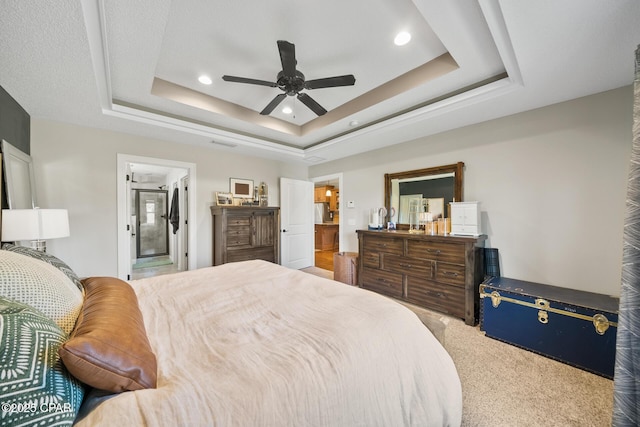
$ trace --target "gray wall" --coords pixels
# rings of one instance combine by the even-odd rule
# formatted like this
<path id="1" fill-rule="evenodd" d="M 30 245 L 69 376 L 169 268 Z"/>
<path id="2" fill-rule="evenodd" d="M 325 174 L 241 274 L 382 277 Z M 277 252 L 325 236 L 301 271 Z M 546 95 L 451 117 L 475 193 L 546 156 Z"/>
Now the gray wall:
<path id="1" fill-rule="evenodd" d="M 384 174 L 459 162 L 465 162 L 464 197 L 466 201 L 480 201 L 484 232 L 488 235 L 487 246 L 499 248 L 502 276 L 607 294 L 618 295 L 620 286 L 623 223 L 628 165 L 632 142 L 632 88 L 624 87 L 619 89 L 463 128 L 364 154 L 310 167 L 310 178 L 343 172 L 341 199 L 344 251 L 357 251 L 357 229 L 366 227 L 368 209 L 382 205 L 384 200 Z M 346 208 L 348 200 L 355 202 L 355 209 Z"/>
<path id="2" fill-rule="evenodd" d="M 30 153 L 30 116 L 20 105 L 16 100 L 0 86 L 0 139 L 4 139 L 20 150 L 28 154 Z"/>
<path id="3" fill-rule="evenodd" d="M 15 147 L 28 154 L 30 153 L 30 116 L 0 85 L 0 140 L 4 139 L 10 143 Z M 1 197 L 2 201 L 2 208 L 8 208 L 6 200 L 5 187 L 3 184 Z M 4 181 L 4 172 L 0 178 Z"/>

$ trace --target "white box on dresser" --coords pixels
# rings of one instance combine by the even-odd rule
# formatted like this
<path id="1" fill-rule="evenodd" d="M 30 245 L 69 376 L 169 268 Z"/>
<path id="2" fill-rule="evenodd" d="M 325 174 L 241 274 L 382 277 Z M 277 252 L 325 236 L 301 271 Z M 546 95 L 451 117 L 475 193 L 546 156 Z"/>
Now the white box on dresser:
<path id="1" fill-rule="evenodd" d="M 451 203 L 451 234 L 455 235 L 478 236 L 482 234 L 481 229 L 481 222 L 479 202 L 475 201 L 469 202 L 455 202 Z"/>

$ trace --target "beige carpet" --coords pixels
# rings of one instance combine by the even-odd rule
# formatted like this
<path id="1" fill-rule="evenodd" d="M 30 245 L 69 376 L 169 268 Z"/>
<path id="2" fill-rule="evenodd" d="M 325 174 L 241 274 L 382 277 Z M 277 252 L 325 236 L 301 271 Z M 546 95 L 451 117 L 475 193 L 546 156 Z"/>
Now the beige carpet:
<path id="1" fill-rule="evenodd" d="M 613 398 L 613 381 L 484 336 L 478 327 L 467 326 L 461 320 L 451 319 L 447 327 L 445 346 L 456 364 L 463 388 L 463 426 L 591 426 L 598 427 L 611 425 Z"/>
<path id="2" fill-rule="evenodd" d="M 562 426 L 599 427 L 611 425 L 613 398 L 613 381 L 598 376 L 499 341 L 487 337 L 476 327 L 468 326 L 461 320 L 403 303 L 416 314 L 443 344 L 453 359 L 461 380 L 463 392 L 463 427 L 539 427 Z M 313 267 L 302 271 L 328 278 L 332 277 L 331 272 Z"/>

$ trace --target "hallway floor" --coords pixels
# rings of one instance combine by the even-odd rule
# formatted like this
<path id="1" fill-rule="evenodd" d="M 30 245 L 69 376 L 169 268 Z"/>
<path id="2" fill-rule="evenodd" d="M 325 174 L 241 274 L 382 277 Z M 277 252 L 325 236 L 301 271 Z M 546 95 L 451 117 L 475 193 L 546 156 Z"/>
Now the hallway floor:
<path id="1" fill-rule="evenodd" d="M 169 255 L 155 257 L 138 259 L 132 270 L 132 280 L 162 275 L 175 273 L 179 271 L 177 265 L 172 263 Z M 145 268 L 145 264 L 149 264 L 149 266 Z"/>

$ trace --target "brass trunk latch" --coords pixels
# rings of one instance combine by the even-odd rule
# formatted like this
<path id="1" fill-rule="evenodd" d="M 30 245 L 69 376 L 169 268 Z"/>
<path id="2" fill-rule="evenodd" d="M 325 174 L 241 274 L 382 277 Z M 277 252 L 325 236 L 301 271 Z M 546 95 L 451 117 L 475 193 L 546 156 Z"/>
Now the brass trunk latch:
<path id="1" fill-rule="evenodd" d="M 607 318 L 602 314 L 597 314 L 593 316 L 593 322 L 596 332 L 600 335 L 604 335 L 604 334 L 607 330 L 609 327 L 609 322 Z"/>
<path id="2" fill-rule="evenodd" d="M 538 313 L 538 319 L 541 323 L 546 324 L 548 323 L 548 314 L 546 311 L 542 310 L 541 309 Z"/>
<path id="3" fill-rule="evenodd" d="M 496 309 L 499 305 L 501 301 L 501 297 L 499 293 L 500 292 L 494 291 L 491 292 L 491 296 L 492 306 Z"/>
<path id="4" fill-rule="evenodd" d="M 544 299 L 539 298 L 535 300 L 535 305 L 541 308 L 538 313 L 538 319 L 540 323 L 547 324 L 549 320 L 548 317 L 548 312 L 546 311 L 549 307 L 550 306 L 548 301 Z"/>

